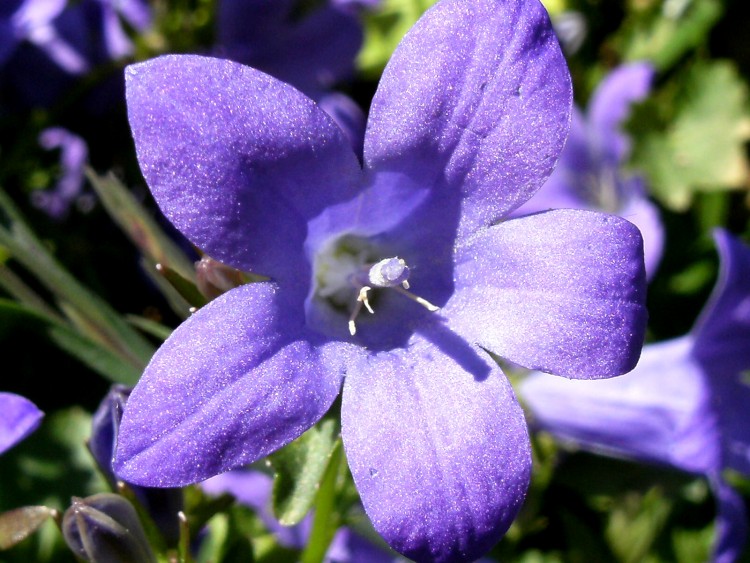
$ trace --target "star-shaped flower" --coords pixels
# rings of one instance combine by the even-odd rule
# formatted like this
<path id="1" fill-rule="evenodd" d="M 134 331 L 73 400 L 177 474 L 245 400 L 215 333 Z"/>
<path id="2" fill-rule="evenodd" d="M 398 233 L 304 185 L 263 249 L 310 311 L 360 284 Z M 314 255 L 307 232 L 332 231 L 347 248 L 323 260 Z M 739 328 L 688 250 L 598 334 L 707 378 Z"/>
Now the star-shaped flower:
<path id="1" fill-rule="evenodd" d="M 32 402 L 25 398 L 12 393 L 0 392 L 0 455 L 6 451 L 33 432 L 40 424 L 43 414 Z"/>
<path id="2" fill-rule="evenodd" d="M 683 337 L 646 346 L 638 366 L 630 374 L 606 381 L 592 382 L 567 381 L 536 373 L 521 385 L 521 393 L 528 405 L 538 426 L 566 440 L 571 440 L 594 450 L 672 466 L 685 471 L 706 475 L 714 488 L 718 505 L 718 539 L 714 560 L 728 562 L 736 560 L 744 544 L 747 532 L 747 519 L 742 498 L 721 478 L 721 472 L 728 468 L 750 476 L 750 427 L 745 416 L 750 408 L 750 386 L 747 379 L 750 368 L 750 249 L 724 231 L 717 231 L 715 235 L 721 261 L 721 276 L 710 302 L 691 332 Z"/>
<path id="3" fill-rule="evenodd" d="M 646 268 L 649 276 L 653 275 L 661 259 L 664 241 L 664 233 L 658 208 L 649 199 L 643 176 L 625 170 L 630 151 L 630 140 L 622 130 L 623 123 L 628 116 L 632 104 L 645 98 L 649 93 L 654 72 L 653 67 L 644 61 L 620 66 L 607 75 L 593 93 L 586 114 L 574 106 L 572 115 L 571 132 L 559 163 L 547 182 L 534 197 L 513 214 L 521 215 L 549 209 L 564 208 L 592 209 L 620 215 L 638 226 L 643 236 Z"/>
<path id="4" fill-rule="evenodd" d="M 139 162 L 155 198 L 168 218 L 205 253 L 234 267 L 267 275 L 270 281 L 241 286 L 212 301 L 180 326 L 158 351 L 131 396 L 121 426 L 114 468 L 124 480 L 149 486 L 176 486 L 198 481 L 264 457 L 299 436 L 327 412 L 343 387 L 341 410 L 342 434 L 350 469 L 369 518 L 392 547 L 415 560 L 474 560 L 492 547 L 509 526 L 523 502 L 530 474 L 530 448 L 524 416 L 507 380 L 487 351 L 519 364 L 564 375 L 594 379 L 629 372 L 638 360 L 646 322 L 642 240 L 636 227 L 621 218 L 588 211 L 562 210 L 500 222 L 543 183 L 557 160 L 569 128 L 571 89 L 568 70 L 541 3 L 525 0 L 445 0 L 428 11 L 403 40 L 386 69 L 371 106 L 362 168 L 340 129 L 313 102 L 288 85 L 234 62 L 193 56 L 166 56 L 128 68 L 127 101 Z"/>

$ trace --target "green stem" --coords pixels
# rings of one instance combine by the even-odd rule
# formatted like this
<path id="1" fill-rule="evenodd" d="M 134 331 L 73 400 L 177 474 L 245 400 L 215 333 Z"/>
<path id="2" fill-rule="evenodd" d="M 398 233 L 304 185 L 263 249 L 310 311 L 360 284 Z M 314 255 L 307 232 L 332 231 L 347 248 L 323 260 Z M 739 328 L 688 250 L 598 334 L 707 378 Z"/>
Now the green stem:
<path id="1" fill-rule="evenodd" d="M 308 543 L 303 552 L 300 559 L 301 563 L 322 563 L 340 523 L 340 513 L 336 510 L 337 488 L 344 460 L 342 444 L 338 440 L 331 454 L 330 460 L 320 484 L 320 488 L 317 494 L 313 524 Z"/>
<path id="2" fill-rule="evenodd" d="M 11 270 L 6 266 L 0 263 L 0 287 L 4 288 L 12 298 L 51 319 L 61 322 L 66 322 L 61 315 L 60 315 L 52 308 L 33 290 L 20 278 Z"/>
<path id="3" fill-rule="evenodd" d="M 96 331 L 90 336 L 100 341 L 130 365 L 142 369 L 152 356 L 155 349 L 147 340 L 125 322 L 105 301 L 82 285 L 56 261 L 25 223 L 21 215 L 5 192 L 0 189 L 0 244 L 8 249 L 14 259 L 18 261 L 56 296 L 74 308 Z"/>

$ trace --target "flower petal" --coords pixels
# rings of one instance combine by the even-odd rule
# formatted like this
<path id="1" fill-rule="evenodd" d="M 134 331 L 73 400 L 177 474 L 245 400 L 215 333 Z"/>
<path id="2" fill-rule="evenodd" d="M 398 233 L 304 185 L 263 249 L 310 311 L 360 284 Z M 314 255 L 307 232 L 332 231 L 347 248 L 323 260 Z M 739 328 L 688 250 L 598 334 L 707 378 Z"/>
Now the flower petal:
<path id="1" fill-rule="evenodd" d="M 280 271 L 298 269 L 308 220 L 327 206 L 355 195 L 360 167 L 345 135 L 322 110 L 292 87 L 254 69 L 225 60 L 186 55 L 170 55 L 128 67 L 126 74 L 129 118 L 142 171 L 162 211 L 192 242 L 216 259 L 238 268 L 281 277 Z"/>
<path id="2" fill-rule="evenodd" d="M 658 463 L 669 464 L 685 471 L 700 473 L 715 471 L 720 463 L 719 440 L 710 395 L 703 372 L 691 357 L 692 338 L 683 338 L 646 346 L 638 366 L 630 373 L 619 377 L 596 381 L 573 381 L 540 373 L 531 374 L 520 385 L 519 394 L 530 411 L 533 424 L 564 440 L 571 440 L 588 449 Z"/>
<path id="3" fill-rule="evenodd" d="M 750 367 L 750 268 L 750 248 L 723 230 L 717 230 L 714 235 L 720 256 L 721 268 L 720 277 L 710 301 L 693 330 L 696 343 L 694 353 L 697 360 L 710 376 L 708 380 L 713 390 L 716 411 L 720 419 L 724 444 L 724 465 L 745 474 L 750 474 L 750 429 L 744 415 L 750 407 L 750 385 L 747 380 Z"/>
<path id="4" fill-rule="evenodd" d="M 644 250 L 644 263 L 648 279 L 652 279 L 661 261 L 664 248 L 665 233 L 659 209 L 646 195 L 646 190 L 641 177 L 636 176 L 623 180 L 623 192 L 628 194 L 624 206 L 618 210 L 617 214 L 631 222 L 638 228 L 643 238 Z"/>
<path id="5" fill-rule="evenodd" d="M 568 131 L 572 96 L 568 70 L 544 8 L 536 0 L 443 0 L 428 11 L 407 34 L 389 62 L 372 103 L 365 143 L 365 164 L 373 169 L 399 172 L 412 176 L 418 185 L 433 186 L 439 197 L 454 201 L 459 194 L 463 199 L 461 232 L 471 232 L 474 228 L 491 223 L 528 199 L 550 174 L 563 146 Z"/>
<path id="6" fill-rule="evenodd" d="M 541 188 L 524 204 L 512 212 L 511 216 L 516 217 L 553 209 L 567 208 L 582 209 L 591 208 L 590 197 L 586 189 L 586 184 L 582 182 L 582 176 L 591 176 L 592 165 L 586 134 L 586 127 L 580 112 L 575 106 L 572 111 L 571 128 L 565 147 L 553 172 Z"/>
<path id="7" fill-rule="evenodd" d="M 265 0 L 224 0 L 219 3 L 218 19 L 219 53 L 224 52 L 230 58 L 257 68 L 293 85 L 315 99 L 333 85 L 350 76 L 354 70 L 354 61 L 362 42 L 362 29 L 356 17 L 342 9 L 322 3 L 299 20 L 295 10 L 294 2 L 276 0 L 272 3 Z"/>
<path id="8" fill-rule="evenodd" d="M 283 302 L 273 283 L 243 285 L 214 300 L 181 325 L 157 352 L 130 397 L 122 420 L 114 465 L 115 473 L 124 480 L 146 486 L 180 486 L 202 480 L 241 465 L 255 461 L 291 441 L 315 423 L 327 410 L 338 394 L 345 363 L 354 349 L 346 344 L 314 342 L 306 338 L 301 317 L 292 312 L 303 308 L 298 302 L 293 307 Z"/>
<path id="9" fill-rule="evenodd" d="M 717 538 L 712 559 L 714 563 L 733 563 L 740 560 L 748 535 L 748 517 L 743 496 L 736 491 L 719 476 L 713 474 L 709 479 L 716 498 L 717 508 Z"/>
<path id="10" fill-rule="evenodd" d="M 600 83 L 591 100 L 588 112 L 592 147 L 597 147 L 601 152 L 601 157 L 613 164 L 619 164 L 626 156 L 629 149 L 629 140 L 620 130 L 632 104 L 645 98 L 649 93 L 654 74 L 654 67 L 646 62 L 637 62 L 621 66 L 614 70 Z"/>
<path id="11" fill-rule="evenodd" d="M 342 407 L 342 434 L 350 468 L 365 508 L 376 529 L 394 549 L 415 560 L 446 561 L 473 561 L 491 548 L 508 528 L 523 502 L 530 475 L 530 447 L 523 414 L 504 375 L 497 368 L 488 364 L 484 352 L 453 339 L 427 333 L 434 343 L 417 336 L 408 347 L 371 356 L 346 375 Z"/>
<path id="12" fill-rule="evenodd" d="M 623 374 L 635 366 L 643 343 L 647 314 L 645 306 L 645 278 L 641 235 L 635 226 L 619 217 L 581 210 L 557 210 L 511 220 L 480 232 L 456 252 L 456 293 L 442 311 L 451 326 L 467 339 L 510 361 L 528 368 L 576 378 L 597 378 Z"/>
<path id="13" fill-rule="evenodd" d="M 0 392 L 0 455 L 33 432 L 39 425 L 44 415 L 32 402 L 25 398 L 12 393 Z"/>

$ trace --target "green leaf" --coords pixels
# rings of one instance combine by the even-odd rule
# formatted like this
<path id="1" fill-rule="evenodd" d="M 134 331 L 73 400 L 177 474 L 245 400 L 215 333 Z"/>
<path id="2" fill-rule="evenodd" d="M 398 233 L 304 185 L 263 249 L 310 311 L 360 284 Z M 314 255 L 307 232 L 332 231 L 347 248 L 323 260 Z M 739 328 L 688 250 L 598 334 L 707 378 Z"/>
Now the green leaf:
<path id="1" fill-rule="evenodd" d="M 9 251 L 13 259 L 17 261 L 32 274 L 53 294 L 60 300 L 61 306 L 67 305 L 69 311 L 75 311 L 75 319 L 81 321 L 79 329 L 130 364 L 134 368 L 142 370 L 155 351 L 154 346 L 128 324 L 109 304 L 76 280 L 66 269 L 62 267 L 32 231 L 11 200 L 4 191 L 0 190 L 0 244 Z"/>
<path id="2" fill-rule="evenodd" d="M 337 442 L 337 427 L 335 421 L 329 419 L 312 428 L 292 443 L 270 456 L 269 460 L 275 473 L 273 492 L 273 510 L 280 524 L 290 526 L 299 523 L 311 508 L 319 489 L 321 480 L 328 464 L 333 450 Z"/>
<path id="3" fill-rule="evenodd" d="M 644 560 L 659 535 L 663 530 L 672 509 L 672 504 L 658 488 L 654 487 L 645 494 L 638 493 L 634 491 L 620 498 L 610 511 L 608 526 L 605 534 L 613 551 L 618 557 L 619 561 L 636 563 Z"/>
<path id="4" fill-rule="evenodd" d="M 365 13 L 364 20 L 364 44 L 358 58 L 357 65 L 361 72 L 370 79 L 377 79 L 381 73 L 397 45 L 406 33 L 426 10 L 434 4 L 436 0 L 384 0 L 378 10 L 371 13 Z"/>
<path id="5" fill-rule="evenodd" d="M 184 493 L 185 507 L 184 511 L 187 516 L 190 527 L 190 535 L 194 537 L 200 534 L 201 528 L 218 514 L 224 513 L 229 510 L 234 503 L 234 497 L 227 493 L 215 497 L 205 494 L 200 487 L 192 486 L 184 489 Z"/>
<path id="6" fill-rule="evenodd" d="M 248 525 L 248 519 L 252 520 L 254 517 L 247 512 L 234 509 L 226 513 L 217 515 L 209 521 L 204 533 L 196 559 L 199 563 L 204 563 L 220 561 L 240 561 L 250 563 L 257 560 L 254 543 L 259 539 L 251 525 Z M 278 557 L 271 560 L 280 563 L 284 561 L 291 563 L 297 561 L 296 557 L 282 558 Z M 265 542 L 269 540 L 272 545 L 268 547 L 273 550 L 276 545 L 271 535 L 264 535 L 260 542 Z"/>
<path id="7" fill-rule="evenodd" d="M 634 141 L 631 163 L 632 167 L 645 173 L 649 181 L 652 194 L 670 209 L 681 211 L 688 208 L 696 192 L 710 192 L 741 188 L 749 174 L 744 145 L 750 135 L 750 119 L 746 105 L 747 89 L 730 62 L 698 63 L 674 78 L 675 84 L 672 88 L 666 88 L 660 96 L 635 108 L 628 127 Z"/>
<path id="8" fill-rule="evenodd" d="M 46 339 L 110 381 L 134 386 L 140 376 L 140 371 L 99 343 L 86 337 L 65 323 L 28 306 L 12 301 L 0 299 L 0 340 L 16 330 L 26 330 L 35 335 Z"/>
<path id="9" fill-rule="evenodd" d="M 176 273 L 182 278 L 190 282 L 195 286 L 196 281 L 193 263 L 171 238 L 167 236 L 145 208 L 111 172 L 105 176 L 101 176 L 89 168 L 85 173 L 108 213 L 144 255 L 163 267 Z"/>
<path id="10" fill-rule="evenodd" d="M 342 442 L 339 438 L 335 443 L 320 483 L 316 496 L 313 523 L 308 542 L 300 558 L 301 563 L 322 563 L 342 519 L 339 490 L 341 483 L 342 469 L 347 468 L 344 459 Z"/>
<path id="11" fill-rule="evenodd" d="M 91 415 L 76 407 L 47 415 L 40 428 L 25 440 L 3 455 L 0 465 L 0 510 L 7 510 L 28 505 L 42 505 L 61 510 L 68 506 L 72 496 L 89 495 L 108 490 L 106 482 L 100 474 L 85 444 L 91 433 Z"/>
<path id="12" fill-rule="evenodd" d="M 710 31 L 722 16 L 722 5 L 720 0 L 686 0 L 679 2 L 658 2 L 653 9 L 633 13 L 622 26 L 622 33 L 615 41 L 621 44 L 622 58 L 627 61 L 649 60 L 660 70 L 671 68 L 679 59 L 706 41 Z"/>
<path id="13" fill-rule="evenodd" d="M 59 512 L 46 506 L 26 506 L 0 514 L 0 550 L 6 550 L 16 545 L 33 533 L 49 519 L 55 517 Z"/>
<path id="14" fill-rule="evenodd" d="M 169 337 L 173 329 L 151 319 L 135 315 L 127 315 L 126 317 L 127 321 L 145 333 L 155 337 L 163 341 Z"/>

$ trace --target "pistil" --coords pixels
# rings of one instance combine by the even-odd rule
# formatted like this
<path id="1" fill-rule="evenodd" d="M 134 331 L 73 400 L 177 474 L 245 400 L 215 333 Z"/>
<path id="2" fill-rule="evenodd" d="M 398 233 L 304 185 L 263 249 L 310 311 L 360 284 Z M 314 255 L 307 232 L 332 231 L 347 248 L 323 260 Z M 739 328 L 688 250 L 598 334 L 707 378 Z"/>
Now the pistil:
<path id="1" fill-rule="evenodd" d="M 404 260 L 397 257 L 384 259 L 367 267 L 367 269 L 351 276 L 350 282 L 359 289 L 358 297 L 349 319 L 348 324 L 349 332 L 353 337 L 356 333 L 356 319 L 363 306 L 373 315 L 374 311 L 369 302 L 369 292 L 374 288 L 388 288 L 393 289 L 420 304 L 433 313 L 440 309 L 428 301 L 408 291 L 409 285 L 408 281 L 409 269 Z"/>

